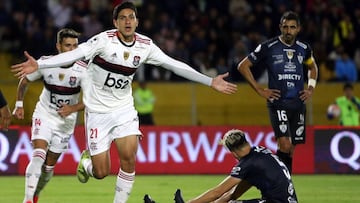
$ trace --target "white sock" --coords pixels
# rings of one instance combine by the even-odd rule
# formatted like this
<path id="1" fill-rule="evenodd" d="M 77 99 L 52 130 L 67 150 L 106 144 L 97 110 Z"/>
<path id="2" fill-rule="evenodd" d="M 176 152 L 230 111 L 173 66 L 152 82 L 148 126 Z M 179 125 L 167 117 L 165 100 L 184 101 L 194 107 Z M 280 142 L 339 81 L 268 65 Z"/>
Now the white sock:
<path id="1" fill-rule="evenodd" d="M 127 199 L 128 200 L 134 181 L 135 176 L 135 172 L 131 173 L 124 172 L 120 168 L 116 183 L 115 192 L 114 203 L 126 203 Z"/>
<path id="2" fill-rule="evenodd" d="M 93 176 L 93 167 L 91 159 L 84 159 L 82 163 L 84 167 L 87 174 L 89 174 L 92 178 Z"/>
<path id="3" fill-rule="evenodd" d="M 45 165 L 43 166 L 43 170 L 42 172 L 39 180 L 38 183 L 35 193 L 36 196 L 38 196 L 41 191 L 50 180 L 51 179 L 53 175 L 53 171 L 55 166 L 51 166 Z"/>
<path id="4" fill-rule="evenodd" d="M 43 164 L 45 161 L 46 155 L 46 151 L 42 149 L 34 149 L 32 158 L 29 164 L 27 165 L 25 177 L 25 195 L 24 202 L 28 201 L 32 201 L 39 179 L 41 175 L 41 168 Z"/>

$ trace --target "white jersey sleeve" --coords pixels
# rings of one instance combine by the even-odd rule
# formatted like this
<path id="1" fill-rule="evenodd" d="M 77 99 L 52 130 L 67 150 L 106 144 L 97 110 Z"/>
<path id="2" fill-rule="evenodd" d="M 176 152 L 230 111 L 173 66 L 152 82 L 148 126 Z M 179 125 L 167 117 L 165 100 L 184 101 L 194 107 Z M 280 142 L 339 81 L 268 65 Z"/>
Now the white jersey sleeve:
<path id="1" fill-rule="evenodd" d="M 36 69 L 38 70 L 30 74 L 27 74 L 25 77 L 30 81 L 34 81 L 39 79 L 43 77 L 43 69 Z M 48 59 L 54 56 L 52 56 L 52 55 L 50 56 L 41 56 L 39 60 L 43 60 Z"/>
<path id="2" fill-rule="evenodd" d="M 159 47 L 152 43 L 151 50 L 149 55 L 145 63 L 163 67 L 169 70 L 170 70 L 176 74 L 190 80 L 204 84 L 210 86 L 212 81 L 212 78 L 205 75 L 195 70 L 188 65 L 180 61 L 174 59 L 164 53 Z"/>
<path id="3" fill-rule="evenodd" d="M 72 64 L 76 61 L 83 59 L 85 55 L 84 54 L 80 48 L 77 48 L 71 51 L 65 52 L 64 52 L 49 58 L 41 58 L 37 60 L 37 61 L 39 68 L 39 69 L 46 68 L 52 68 L 64 66 Z"/>
<path id="4" fill-rule="evenodd" d="M 103 32 L 99 34 L 94 36 L 91 38 L 86 42 L 79 45 L 79 47 L 83 53 L 83 56 L 84 54 L 86 60 L 88 60 L 92 59 L 92 57 L 102 52 L 106 44 L 106 39 L 107 37 L 106 32 Z"/>
<path id="5" fill-rule="evenodd" d="M 28 74 L 25 76 L 27 80 L 32 81 L 34 81 L 40 79 L 42 76 L 42 74 L 40 70 L 38 68 L 38 70 L 30 74 Z"/>

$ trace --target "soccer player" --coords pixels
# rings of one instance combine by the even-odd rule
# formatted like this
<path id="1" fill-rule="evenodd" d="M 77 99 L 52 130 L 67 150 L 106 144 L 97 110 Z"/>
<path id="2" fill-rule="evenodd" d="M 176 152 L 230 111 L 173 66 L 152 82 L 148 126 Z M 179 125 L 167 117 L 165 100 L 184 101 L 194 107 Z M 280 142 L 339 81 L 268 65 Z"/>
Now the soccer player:
<path id="1" fill-rule="evenodd" d="M 235 128 L 225 133 L 221 142 L 239 162 L 232 168 L 230 175 L 225 178 L 221 183 L 205 192 L 192 200 L 187 201 L 187 203 L 207 203 L 211 202 L 222 203 L 284 203 L 297 203 L 297 198 L 291 176 L 285 164 L 267 148 L 259 146 L 251 147 L 246 138 L 244 132 Z M 239 198 L 253 186 L 260 190 L 262 197 L 258 199 L 246 200 L 236 200 Z M 180 190 L 177 190 L 175 194 L 175 203 L 184 203 Z M 147 200 L 149 203 L 152 201 L 148 196 Z"/>
<path id="2" fill-rule="evenodd" d="M 19 82 L 17 93 L 17 99 L 14 111 L 16 118 L 23 119 L 24 115 L 23 101 L 29 82 L 42 79 L 44 84 L 44 87 L 35 108 L 32 119 L 32 132 L 31 137 L 33 148 L 33 154 L 31 160 L 27 166 L 25 180 L 25 192 L 24 203 L 36 203 L 40 192 L 50 180 L 53 175 L 53 171 L 56 163 L 61 154 L 67 150 L 70 137 L 73 135 L 78 113 L 77 112 L 84 109 L 84 104 L 79 100 L 81 88 L 85 89 L 86 81 L 86 63 L 81 60 L 71 64 L 67 67 L 56 66 L 52 69 L 40 69 L 33 73 L 29 74 L 22 78 Z M 77 48 L 79 33 L 71 29 L 61 29 L 57 34 L 57 40 L 56 47 L 59 53 L 70 51 Z"/>
<path id="3" fill-rule="evenodd" d="M 6 100 L 1 91 L 0 89 L 0 119 L 1 129 L 6 130 L 7 130 L 9 125 L 11 121 L 11 113 Z"/>
<path id="4" fill-rule="evenodd" d="M 138 145 L 138 140 L 141 135 L 137 113 L 135 109 L 132 94 L 132 81 L 137 68 L 142 64 L 146 63 L 166 68 L 183 77 L 209 86 L 225 94 L 232 94 L 238 89 L 235 85 L 224 80 L 228 73 L 211 78 L 196 71 L 186 64 L 168 56 L 148 37 L 135 32 L 138 25 L 137 10 L 133 3 L 125 1 L 115 7 L 113 13 L 113 23 L 116 29 L 108 30 L 94 36 L 85 43 L 80 44 L 78 48 L 70 52 L 60 54 L 49 59 L 36 61 L 25 52 L 27 58 L 26 62 L 12 66 L 14 74 L 20 77 L 35 70 L 57 66 L 62 66 L 84 58 L 89 60 L 88 71 L 90 82 L 89 88 L 84 91 L 86 130 L 88 149 L 82 153 L 82 157 L 77 170 L 78 179 L 84 183 L 88 181 L 89 176 L 99 179 L 105 178 L 110 172 L 110 145 L 114 141 L 120 161 L 120 167 L 116 182 L 114 199 L 114 203 L 122 203 L 126 202 L 132 189 L 135 176 L 135 162 Z"/>
<path id="5" fill-rule="evenodd" d="M 252 52 L 239 63 L 238 69 L 254 90 L 262 97 L 266 98 L 271 123 L 273 128 L 278 145 L 277 155 L 286 165 L 291 173 L 292 171 L 292 158 L 295 147 L 295 145 L 305 143 L 306 121 L 306 106 L 305 102 L 311 97 L 315 88 L 318 74 L 318 68 L 313 55 L 311 47 L 308 44 L 297 39 L 297 36 L 300 30 L 300 20 L 296 13 L 290 11 L 283 14 L 281 18 L 279 27 L 282 35 L 273 38 L 258 45 L 256 49 Z M 268 88 L 264 88 L 259 84 L 255 80 L 250 69 L 252 67 L 258 67 L 263 66 L 268 72 Z M 305 79 L 304 72 L 305 67 L 308 72 L 308 83 L 307 88 L 303 88 Z"/>

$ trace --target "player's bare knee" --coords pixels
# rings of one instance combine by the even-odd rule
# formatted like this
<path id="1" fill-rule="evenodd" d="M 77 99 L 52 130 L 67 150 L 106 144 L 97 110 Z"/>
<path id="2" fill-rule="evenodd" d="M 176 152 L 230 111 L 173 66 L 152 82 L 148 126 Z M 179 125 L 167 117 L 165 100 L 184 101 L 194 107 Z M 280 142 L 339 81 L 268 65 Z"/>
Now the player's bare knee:
<path id="1" fill-rule="evenodd" d="M 103 173 L 94 173 L 94 178 L 99 179 L 103 179 L 109 174 Z"/>
<path id="2" fill-rule="evenodd" d="M 126 167 L 131 167 L 135 166 L 136 158 L 136 154 L 132 155 L 123 156 L 120 158 L 120 162 L 123 169 L 124 165 Z"/>
<path id="3" fill-rule="evenodd" d="M 135 169 L 135 160 L 133 161 L 121 161 L 121 169 L 126 172 L 133 172 Z"/>
<path id="4" fill-rule="evenodd" d="M 109 169 L 97 169 L 95 168 L 93 172 L 94 178 L 98 179 L 102 179 L 109 175 L 110 171 Z"/>

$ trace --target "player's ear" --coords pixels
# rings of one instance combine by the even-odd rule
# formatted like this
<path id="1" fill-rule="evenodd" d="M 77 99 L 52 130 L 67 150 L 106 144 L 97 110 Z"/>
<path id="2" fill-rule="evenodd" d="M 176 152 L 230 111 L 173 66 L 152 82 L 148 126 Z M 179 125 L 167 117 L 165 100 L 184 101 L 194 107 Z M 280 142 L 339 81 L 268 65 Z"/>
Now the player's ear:
<path id="1" fill-rule="evenodd" d="M 56 48 L 59 53 L 61 53 L 61 45 L 58 41 L 56 44 Z"/>
<path id="2" fill-rule="evenodd" d="M 113 25 L 117 28 L 118 28 L 117 24 L 117 20 L 115 19 L 113 19 Z"/>

